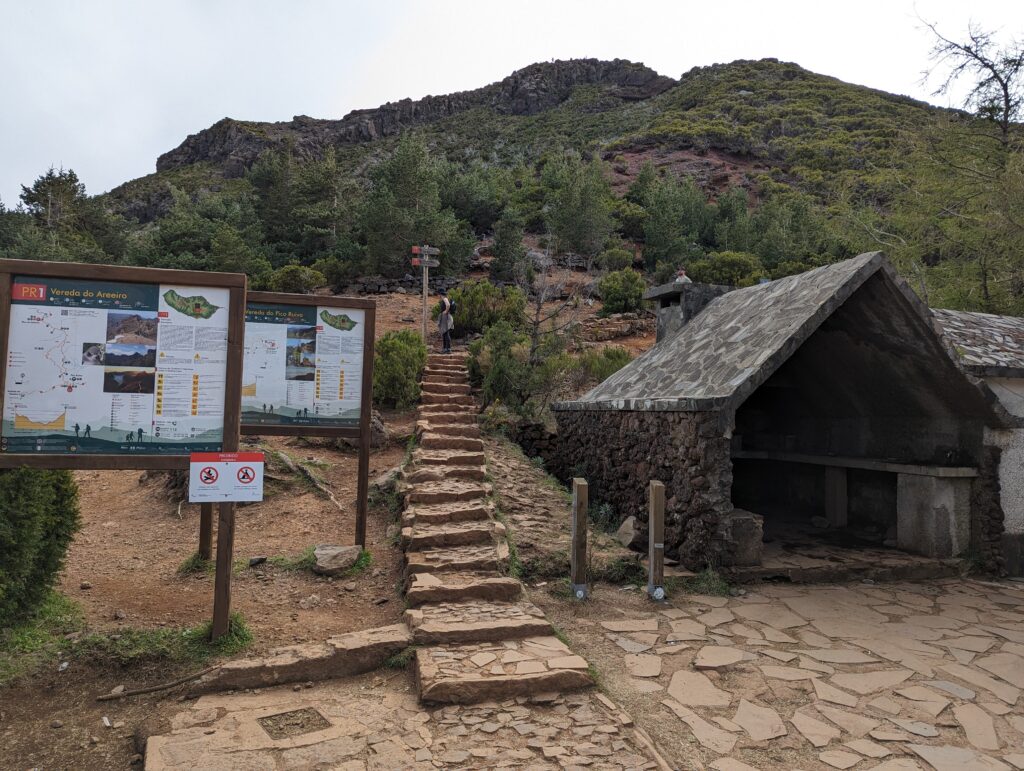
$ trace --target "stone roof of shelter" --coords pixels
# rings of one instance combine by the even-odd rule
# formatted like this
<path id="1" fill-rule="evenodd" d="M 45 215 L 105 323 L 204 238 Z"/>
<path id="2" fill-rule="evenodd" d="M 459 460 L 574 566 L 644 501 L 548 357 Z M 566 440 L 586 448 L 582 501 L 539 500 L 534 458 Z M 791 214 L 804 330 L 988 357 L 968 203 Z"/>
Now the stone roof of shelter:
<path id="1" fill-rule="evenodd" d="M 870 277 L 882 269 L 923 315 L 927 310 L 879 252 L 871 252 L 834 264 L 751 287 L 735 290 L 715 299 L 677 334 L 657 344 L 577 400 L 554 404 L 554 410 L 596 410 L 603 409 L 686 411 L 722 410 L 738 405 L 773 373 L 816 329 Z"/>
<path id="2" fill-rule="evenodd" d="M 961 366 L 972 375 L 994 377 L 1024 377 L 1024 318 L 975 312 L 933 309 L 932 312 L 939 329 L 958 356 Z"/>

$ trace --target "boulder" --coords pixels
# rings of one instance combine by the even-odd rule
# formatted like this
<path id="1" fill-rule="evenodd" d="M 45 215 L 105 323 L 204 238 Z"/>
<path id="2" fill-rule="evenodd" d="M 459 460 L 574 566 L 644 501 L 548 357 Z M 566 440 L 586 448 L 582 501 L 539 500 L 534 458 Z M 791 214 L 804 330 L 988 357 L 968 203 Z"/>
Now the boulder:
<path id="1" fill-rule="evenodd" d="M 328 576 L 336 576 L 342 574 L 354 565 L 361 555 L 361 547 L 356 545 L 347 546 L 319 545 L 314 549 L 315 563 L 312 570 L 318 574 Z"/>
<path id="2" fill-rule="evenodd" d="M 616 533 L 615 537 L 625 547 L 639 551 L 645 551 L 647 544 L 646 527 L 633 516 L 629 516 L 622 523 Z"/>

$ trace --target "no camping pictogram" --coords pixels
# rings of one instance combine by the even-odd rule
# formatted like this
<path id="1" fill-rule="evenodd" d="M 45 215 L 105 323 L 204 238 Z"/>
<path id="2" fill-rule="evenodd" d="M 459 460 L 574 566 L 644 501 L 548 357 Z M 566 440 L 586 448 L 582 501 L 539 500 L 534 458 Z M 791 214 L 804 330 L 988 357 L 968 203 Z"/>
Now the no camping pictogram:
<path id="1" fill-rule="evenodd" d="M 237 478 L 240 483 L 245 484 L 250 484 L 256 479 L 256 471 L 251 466 L 242 466 L 237 472 Z"/>
<path id="2" fill-rule="evenodd" d="M 219 477 L 219 473 L 213 466 L 206 466 L 200 472 L 200 481 L 204 484 L 210 485 L 215 483 Z"/>

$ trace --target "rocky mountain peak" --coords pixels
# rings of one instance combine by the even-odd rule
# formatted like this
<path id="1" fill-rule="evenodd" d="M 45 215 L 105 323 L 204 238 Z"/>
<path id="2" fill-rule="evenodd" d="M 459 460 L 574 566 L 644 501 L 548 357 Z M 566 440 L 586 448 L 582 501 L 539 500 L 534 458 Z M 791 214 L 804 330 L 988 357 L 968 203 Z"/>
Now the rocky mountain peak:
<path id="1" fill-rule="evenodd" d="M 578 86 L 595 85 L 607 88 L 610 95 L 627 101 L 648 99 L 672 87 L 677 82 L 641 64 L 623 60 L 576 59 L 537 63 L 517 71 L 501 81 L 478 89 L 441 96 L 428 96 L 418 100 L 405 99 L 375 108 L 352 111 L 339 120 L 324 120 L 301 115 L 288 122 L 268 123 L 241 122 L 226 117 L 210 127 L 188 137 L 181 145 L 157 158 L 157 171 L 169 170 L 200 162 L 214 163 L 226 177 L 241 176 L 263 151 L 289 140 L 298 156 L 317 157 L 330 146 L 369 141 L 398 134 L 405 128 L 440 120 L 466 110 L 483 107 L 508 115 L 531 115 L 554 108 L 569 98 Z"/>

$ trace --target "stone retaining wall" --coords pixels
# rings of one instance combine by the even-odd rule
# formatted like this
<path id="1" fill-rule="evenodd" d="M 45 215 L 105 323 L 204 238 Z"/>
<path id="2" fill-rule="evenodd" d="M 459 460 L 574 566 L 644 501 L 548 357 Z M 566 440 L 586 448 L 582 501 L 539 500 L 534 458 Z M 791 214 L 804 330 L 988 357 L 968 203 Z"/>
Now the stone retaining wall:
<path id="1" fill-rule="evenodd" d="M 346 286 L 342 294 L 349 295 L 397 293 L 417 294 L 422 291 L 422 277 L 407 275 L 399 279 L 390 279 L 382 277 L 369 277 L 363 278 Z M 458 277 L 432 276 L 428 279 L 429 292 L 433 294 L 441 290 L 449 291 L 459 285 L 463 279 Z"/>
<path id="2" fill-rule="evenodd" d="M 708 412 L 641 412 L 609 410 L 586 411 L 569 410 L 556 412 L 558 426 L 557 449 L 545 456 L 542 449 L 532 451 L 544 458 L 550 471 L 563 480 L 582 475 L 589 483 L 591 506 L 606 502 L 613 506 L 620 520 L 632 514 L 645 523 L 647 519 L 647 491 L 649 480 L 657 479 L 666 485 L 666 552 L 692 569 L 731 563 L 735 546 L 714 538 L 720 519 L 732 510 L 730 444 L 720 414 Z"/>

